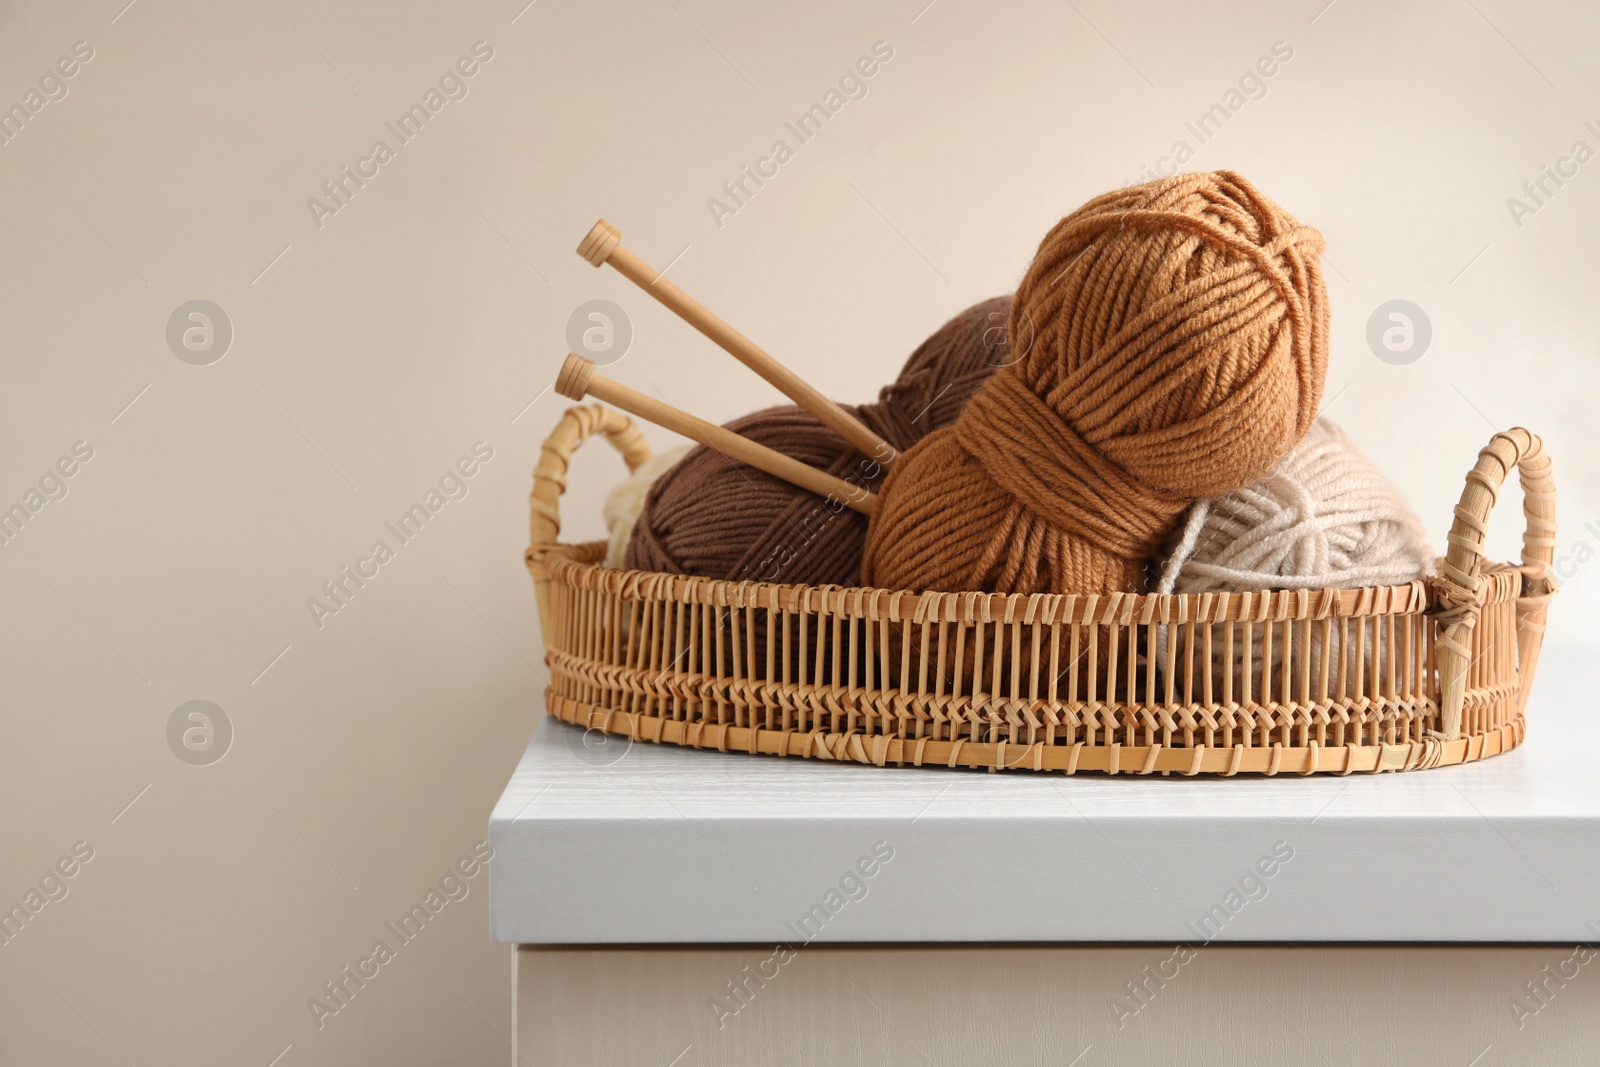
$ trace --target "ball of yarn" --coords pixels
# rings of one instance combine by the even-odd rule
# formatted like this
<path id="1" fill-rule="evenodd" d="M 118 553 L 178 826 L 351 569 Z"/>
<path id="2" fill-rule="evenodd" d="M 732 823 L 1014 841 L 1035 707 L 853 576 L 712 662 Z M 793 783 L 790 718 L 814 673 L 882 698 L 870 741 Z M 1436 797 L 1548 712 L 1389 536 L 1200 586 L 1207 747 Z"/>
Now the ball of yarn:
<path id="1" fill-rule="evenodd" d="M 653 456 L 612 489 L 603 505 L 603 516 L 609 533 L 604 565 L 611 568 L 622 567 L 628 542 L 649 490 L 659 476 L 672 467 L 690 451 L 692 446 L 684 445 Z"/>
<path id="2" fill-rule="evenodd" d="M 699 445 L 652 486 L 627 547 L 623 564 L 637 570 L 697 575 L 727 580 L 856 585 L 867 524 L 861 514 L 731 459 L 709 447 Z M 876 403 L 846 408 L 897 449 L 908 449 L 929 432 L 952 421 L 972 394 L 1007 358 L 1006 330 L 1010 297 L 996 297 L 978 304 L 950 320 L 917 348 L 894 383 L 883 389 Z M 728 429 L 852 483 L 876 490 L 884 477 L 881 465 L 862 455 L 802 408 L 783 406 L 756 412 L 728 423 Z"/>
<path id="3" fill-rule="evenodd" d="M 1199 501 L 1192 507 L 1162 568 L 1157 593 L 1241 592 L 1275 589 L 1313 589 L 1405 584 L 1431 573 L 1434 560 L 1421 525 L 1396 490 L 1355 448 L 1341 428 L 1325 418 L 1318 420 L 1301 443 L 1259 484 L 1219 497 Z"/>
<path id="4" fill-rule="evenodd" d="M 1324 241 L 1234 173 L 1187 174 L 1101 195 L 1065 218 L 1046 235 L 1016 294 L 1008 328 L 1019 357 L 987 381 L 950 426 L 932 433 L 896 463 L 883 489 L 864 552 L 863 581 L 874 586 L 915 590 L 1082 593 L 1139 592 L 1145 588 L 1144 565 L 1193 499 L 1225 493 L 1260 480 L 1311 427 L 1325 377 L 1328 311 L 1319 258 Z"/>

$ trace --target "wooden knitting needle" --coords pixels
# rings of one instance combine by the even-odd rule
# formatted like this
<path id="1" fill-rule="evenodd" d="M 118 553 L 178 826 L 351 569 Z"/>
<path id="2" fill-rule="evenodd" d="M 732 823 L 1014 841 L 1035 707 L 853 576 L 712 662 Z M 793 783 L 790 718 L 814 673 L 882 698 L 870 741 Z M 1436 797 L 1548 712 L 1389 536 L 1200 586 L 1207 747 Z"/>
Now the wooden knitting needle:
<path id="1" fill-rule="evenodd" d="M 845 410 L 663 276 L 622 245 L 620 232 L 601 218 L 578 246 L 577 253 L 597 268 L 607 263 L 779 390 L 861 452 L 887 467 L 899 456 L 896 449 Z"/>
<path id="2" fill-rule="evenodd" d="M 730 457 L 820 496 L 836 498 L 856 511 L 871 516 L 876 500 L 875 494 L 762 445 L 725 428 L 708 422 L 595 373 L 595 363 L 581 356 L 569 353 L 555 383 L 556 392 L 575 401 L 591 396 L 638 417 L 710 446 Z"/>

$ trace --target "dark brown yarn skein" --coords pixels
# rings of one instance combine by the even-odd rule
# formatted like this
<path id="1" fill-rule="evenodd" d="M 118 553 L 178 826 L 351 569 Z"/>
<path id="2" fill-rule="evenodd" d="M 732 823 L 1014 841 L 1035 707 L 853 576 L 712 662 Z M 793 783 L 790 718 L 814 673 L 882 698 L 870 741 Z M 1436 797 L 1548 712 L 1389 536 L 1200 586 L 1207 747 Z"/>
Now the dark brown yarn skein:
<path id="1" fill-rule="evenodd" d="M 638 570 L 790 584 L 857 585 L 867 524 L 863 515 L 735 461 L 701 445 L 657 480 L 648 495 L 629 542 L 623 566 Z M 916 349 L 895 381 L 881 391 L 878 402 L 846 408 L 896 448 L 906 450 L 930 432 L 953 421 L 972 394 L 1008 358 L 1007 329 L 1011 297 L 984 300 L 951 319 Z M 876 490 L 886 473 L 880 465 L 856 451 L 808 413 L 791 405 L 756 412 L 726 424 L 731 430 L 841 478 Z"/>

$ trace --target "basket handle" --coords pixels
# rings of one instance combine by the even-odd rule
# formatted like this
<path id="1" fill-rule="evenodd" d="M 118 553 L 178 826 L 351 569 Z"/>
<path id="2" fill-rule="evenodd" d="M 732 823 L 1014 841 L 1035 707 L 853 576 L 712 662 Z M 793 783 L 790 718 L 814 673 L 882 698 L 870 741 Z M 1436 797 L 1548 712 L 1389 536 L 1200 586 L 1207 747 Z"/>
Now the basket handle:
<path id="1" fill-rule="evenodd" d="M 633 422 L 625 413 L 597 404 L 569 407 L 543 444 L 538 462 L 533 473 L 533 485 L 530 494 L 530 544 L 524 558 L 532 571 L 555 544 L 560 531 L 559 500 L 567 485 L 567 474 L 571 457 L 578 445 L 599 432 L 619 451 L 631 472 L 651 458 L 651 448 Z"/>
<path id="2" fill-rule="evenodd" d="M 1522 550 L 1522 589 L 1517 602 L 1519 659 L 1524 702 L 1543 633 L 1546 605 L 1556 586 L 1551 573 L 1556 541 L 1555 493 L 1550 460 L 1538 435 L 1519 427 L 1496 434 L 1480 452 L 1475 467 L 1468 473 L 1449 536 L 1448 550 L 1442 566 L 1437 654 L 1441 683 L 1441 727 L 1446 740 L 1455 740 L 1460 734 L 1467 673 L 1471 664 L 1470 638 L 1483 601 L 1481 571 L 1487 520 L 1501 486 L 1513 467 L 1517 468 L 1524 497 L 1523 509 L 1526 521 Z"/>

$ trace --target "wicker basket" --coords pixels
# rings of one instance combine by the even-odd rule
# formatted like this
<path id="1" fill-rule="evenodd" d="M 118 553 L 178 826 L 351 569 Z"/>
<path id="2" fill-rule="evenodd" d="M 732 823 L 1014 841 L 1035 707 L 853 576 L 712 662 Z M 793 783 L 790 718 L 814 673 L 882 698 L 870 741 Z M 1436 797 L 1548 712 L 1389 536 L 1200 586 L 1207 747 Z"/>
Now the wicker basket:
<path id="1" fill-rule="evenodd" d="M 1555 517 L 1550 461 L 1538 436 L 1520 428 L 1495 435 L 1469 473 L 1437 577 L 1400 586 L 1243 594 L 1066 596 L 929 593 L 726 581 L 604 568 L 604 542 L 560 546 L 558 504 L 573 449 L 596 432 L 604 434 L 632 469 L 649 457 L 649 447 L 627 416 L 596 404 L 569 409 L 545 443 L 534 477 L 527 565 L 534 579 L 551 677 L 546 710 L 562 721 L 631 738 L 752 754 L 811 757 L 874 764 L 1150 774 L 1327 773 L 1416 769 L 1468 762 L 1509 750 L 1524 739 L 1524 711 L 1552 594 Z M 1514 466 L 1520 473 L 1527 523 L 1520 566 L 1482 562 L 1485 524 L 1503 480 Z"/>

